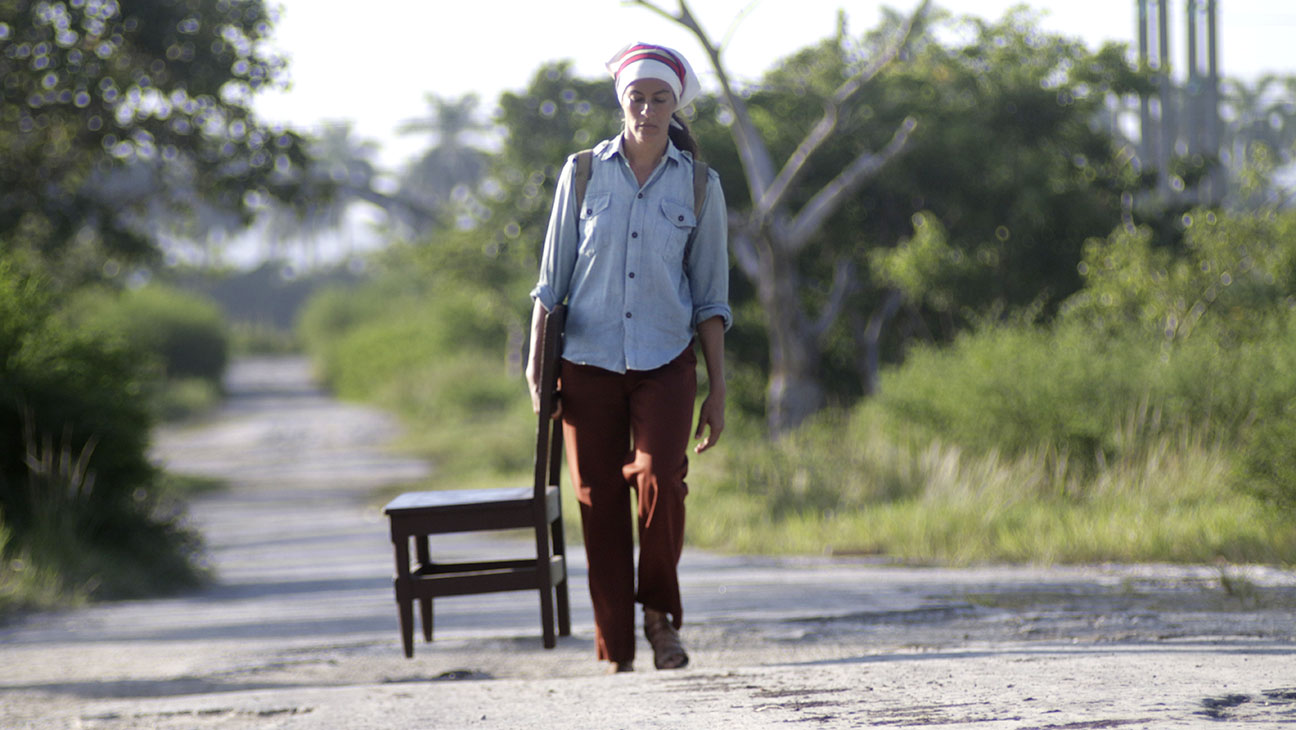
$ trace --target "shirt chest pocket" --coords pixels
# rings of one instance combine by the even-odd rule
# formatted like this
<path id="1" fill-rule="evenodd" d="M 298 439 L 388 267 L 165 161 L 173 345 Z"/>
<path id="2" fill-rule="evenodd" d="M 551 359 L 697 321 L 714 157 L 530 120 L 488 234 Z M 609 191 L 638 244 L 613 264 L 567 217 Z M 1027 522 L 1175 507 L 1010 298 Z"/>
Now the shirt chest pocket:
<path id="1" fill-rule="evenodd" d="M 649 216 L 653 229 L 650 241 L 664 259 L 669 263 L 682 262 L 687 242 L 696 225 L 696 218 L 692 208 L 670 199 L 662 199 L 658 214 Z"/>
<path id="2" fill-rule="evenodd" d="M 609 227 L 604 220 L 610 215 L 611 193 L 602 193 L 587 196 L 583 206 L 579 212 L 580 216 L 580 245 L 579 249 L 582 254 L 591 255 L 603 245 Z M 600 229 L 600 221 L 606 223 Z"/>

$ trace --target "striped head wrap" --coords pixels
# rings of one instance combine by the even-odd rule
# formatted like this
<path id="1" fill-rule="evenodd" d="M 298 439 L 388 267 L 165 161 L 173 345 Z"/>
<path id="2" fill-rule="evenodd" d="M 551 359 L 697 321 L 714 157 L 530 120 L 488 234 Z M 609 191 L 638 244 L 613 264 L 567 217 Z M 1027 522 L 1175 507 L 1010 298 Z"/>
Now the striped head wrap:
<path id="1" fill-rule="evenodd" d="M 675 94 L 677 101 L 677 109 L 682 109 L 695 99 L 700 89 L 698 80 L 687 60 L 678 52 L 663 46 L 640 43 L 634 43 L 618 51 L 606 64 L 607 69 L 614 79 L 619 100 L 629 85 L 635 81 L 647 78 L 658 79 L 667 83 Z"/>

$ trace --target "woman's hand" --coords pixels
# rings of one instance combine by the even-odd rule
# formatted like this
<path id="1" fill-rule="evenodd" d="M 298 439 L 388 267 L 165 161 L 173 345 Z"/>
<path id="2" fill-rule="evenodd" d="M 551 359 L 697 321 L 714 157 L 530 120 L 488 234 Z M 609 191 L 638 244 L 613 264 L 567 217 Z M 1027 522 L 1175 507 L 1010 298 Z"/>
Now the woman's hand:
<path id="1" fill-rule="evenodd" d="M 698 419 L 698 424 L 694 437 L 701 440 L 695 446 L 695 453 L 700 454 L 715 445 L 718 441 L 725 425 L 725 395 L 722 387 L 719 391 L 713 388 L 704 400 L 699 410 Z"/>
<path id="2" fill-rule="evenodd" d="M 540 384 L 543 354 L 541 350 L 544 340 L 546 310 L 537 298 L 534 303 L 530 332 L 530 342 L 525 375 L 529 389 L 533 407 L 533 412 L 538 415 L 540 411 Z"/>
<path id="3" fill-rule="evenodd" d="M 540 395 L 538 379 L 538 375 L 533 375 L 531 367 L 528 366 L 526 376 L 533 408 L 533 413 L 539 414 L 540 410 Z"/>
<path id="4" fill-rule="evenodd" d="M 529 355 L 525 373 L 534 412 L 537 416 L 540 412 L 540 381 L 542 376 L 543 346 L 545 331 L 545 318 L 548 313 L 540 302 L 536 300 L 533 309 Z M 562 410 L 559 394 L 555 391 L 553 399 L 551 418 L 555 420 L 560 419 Z"/>
<path id="5" fill-rule="evenodd" d="M 724 365 L 724 323 L 720 317 L 711 317 L 698 325 L 698 335 L 707 372 L 709 391 L 699 410 L 698 421 L 695 438 L 701 439 L 695 447 L 695 453 L 699 454 L 716 445 L 725 426 L 725 407 L 726 387 Z"/>

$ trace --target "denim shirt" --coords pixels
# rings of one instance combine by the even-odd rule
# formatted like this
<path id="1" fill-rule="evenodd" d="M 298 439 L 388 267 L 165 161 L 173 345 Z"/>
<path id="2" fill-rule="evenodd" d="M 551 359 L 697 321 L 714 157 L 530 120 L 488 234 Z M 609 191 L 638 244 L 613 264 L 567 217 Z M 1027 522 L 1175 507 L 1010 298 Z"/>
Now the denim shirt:
<path id="1" fill-rule="evenodd" d="M 666 154 L 641 189 L 623 153 L 620 135 L 595 147 L 583 208 L 577 211 L 573 186 L 574 158 L 569 159 L 560 175 L 543 250 L 538 283 L 530 295 L 549 310 L 564 300 L 568 305 L 563 359 L 616 372 L 654 369 L 670 362 L 689 346 L 698 323 L 720 315 L 727 330 L 733 321 L 728 298 L 727 211 L 717 172 L 709 170 L 706 201 L 695 219 L 691 155 L 668 143 Z"/>

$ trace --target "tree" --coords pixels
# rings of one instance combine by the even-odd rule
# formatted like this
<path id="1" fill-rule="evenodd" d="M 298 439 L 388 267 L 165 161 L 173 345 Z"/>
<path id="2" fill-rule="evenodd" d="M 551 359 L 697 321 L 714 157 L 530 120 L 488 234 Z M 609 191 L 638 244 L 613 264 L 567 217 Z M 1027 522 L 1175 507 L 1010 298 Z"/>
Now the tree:
<path id="1" fill-rule="evenodd" d="M 913 32 L 925 20 L 930 2 L 923 0 L 894 35 L 868 62 L 854 69 L 831 92 L 815 100 L 823 103 L 823 113 L 778 168 L 743 95 L 738 91 L 720 57 L 722 50 L 698 23 L 685 0 L 680 0 L 675 14 L 646 0 L 635 2 L 689 29 L 701 45 L 720 83 L 722 100 L 732 115 L 731 131 L 741 161 L 751 203 L 747 211 L 731 215 L 731 245 L 740 269 L 753 283 L 768 320 L 770 367 L 766 414 L 771 434 L 777 436 L 793 428 L 824 405 L 825 399 L 818 372 L 826 337 L 839 316 L 858 272 L 849 256 L 842 256 L 833 263 L 830 287 L 819 309 L 812 310 L 804 299 L 799 260 L 830 220 L 863 184 L 901 152 L 918 122 L 908 116 L 893 129 L 890 139 L 879 149 L 863 150 L 835 168 L 835 176 L 807 198 L 801 188 L 813 159 L 841 133 L 841 124 L 857 104 L 861 93 L 906 47 Z"/>
<path id="2" fill-rule="evenodd" d="M 273 260 L 288 260 L 288 241 L 301 242 L 306 262 L 318 263 L 317 247 L 320 238 L 342 228 L 348 212 L 356 201 L 364 201 L 385 209 L 395 207 L 392 200 L 374 190 L 373 184 L 378 173 L 373 161 L 377 148 L 376 142 L 355 138 L 350 121 L 325 124 L 321 132 L 306 142 L 310 158 L 297 181 L 302 192 L 292 200 L 278 203 L 270 201 L 263 212 L 263 227 L 267 258 Z"/>
<path id="3" fill-rule="evenodd" d="M 426 210 L 448 210 L 454 202 L 465 203 L 485 175 L 487 167 L 487 154 L 469 143 L 466 137 L 487 127 L 478 117 L 479 98 L 474 94 L 467 94 L 455 100 L 444 99 L 429 93 L 426 97 L 430 113 L 424 118 L 407 121 L 398 130 L 403 133 L 429 134 L 434 144 L 404 171 L 400 185 L 400 198 L 417 202 Z"/>
<path id="4" fill-rule="evenodd" d="M 974 32 L 966 43 L 954 46 L 929 43 L 880 81 L 868 102 L 882 120 L 912 115 L 923 121 L 905 156 L 890 167 L 885 179 L 872 180 L 862 188 L 861 209 L 846 221 L 865 227 L 876 240 L 909 242 L 871 255 L 871 263 L 881 279 L 901 286 L 908 299 L 944 322 L 947 336 L 991 312 L 1034 309 L 1047 316 L 1083 284 L 1077 271 L 1085 240 L 1108 233 L 1130 210 L 1133 193 L 1152 182 L 1139 176 L 1109 134 L 1094 123 L 1104 112 L 1108 96 L 1130 93 L 1141 81 L 1116 44 L 1090 53 L 1079 41 L 1044 32 L 1021 10 L 994 22 L 964 19 Z M 898 210 L 932 224 L 925 230 L 889 212 Z"/>
<path id="5" fill-rule="evenodd" d="M 291 132 L 262 124 L 251 113 L 251 98 L 260 88 L 283 81 L 284 60 L 266 49 L 274 19 L 261 0 L 138 0 L 134 2 L 33 2 L 29 0 L 0 0 L 0 241 L 30 257 L 61 268 L 67 278 L 102 269 L 102 261 L 148 261 L 158 253 L 146 220 L 150 202 L 162 199 L 176 215 L 193 215 L 198 199 L 246 223 L 257 194 L 291 195 L 291 172 L 305 160 L 299 138 Z M 127 170 L 135 186 L 115 185 Z M 173 189 L 180 194 L 157 196 Z"/>
<path id="6" fill-rule="evenodd" d="M 1222 112 L 1225 118 L 1222 146 L 1230 178 L 1231 203 L 1236 207 L 1256 208 L 1277 202 L 1288 203 L 1291 198 L 1290 184 L 1282 187 L 1275 178 L 1283 167 L 1289 172 L 1296 159 L 1296 77 L 1267 75 L 1250 85 L 1240 80 L 1230 79 L 1223 85 Z"/>
<path id="7" fill-rule="evenodd" d="M 489 213 L 490 250 L 497 253 L 514 252 L 531 277 L 535 275 L 558 176 L 568 156 L 615 134 L 620 127 L 620 113 L 611 83 L 606 80 L 595 81 L 573 78 L 569 62 L 555 62 L 543 66 L 536 72 L 526 90 L 520 93 L 507 92 L 500 97 L 496 121 L 502 131 L 500 150 L 493 157 L 489 175 L 483 186 Z"/>

